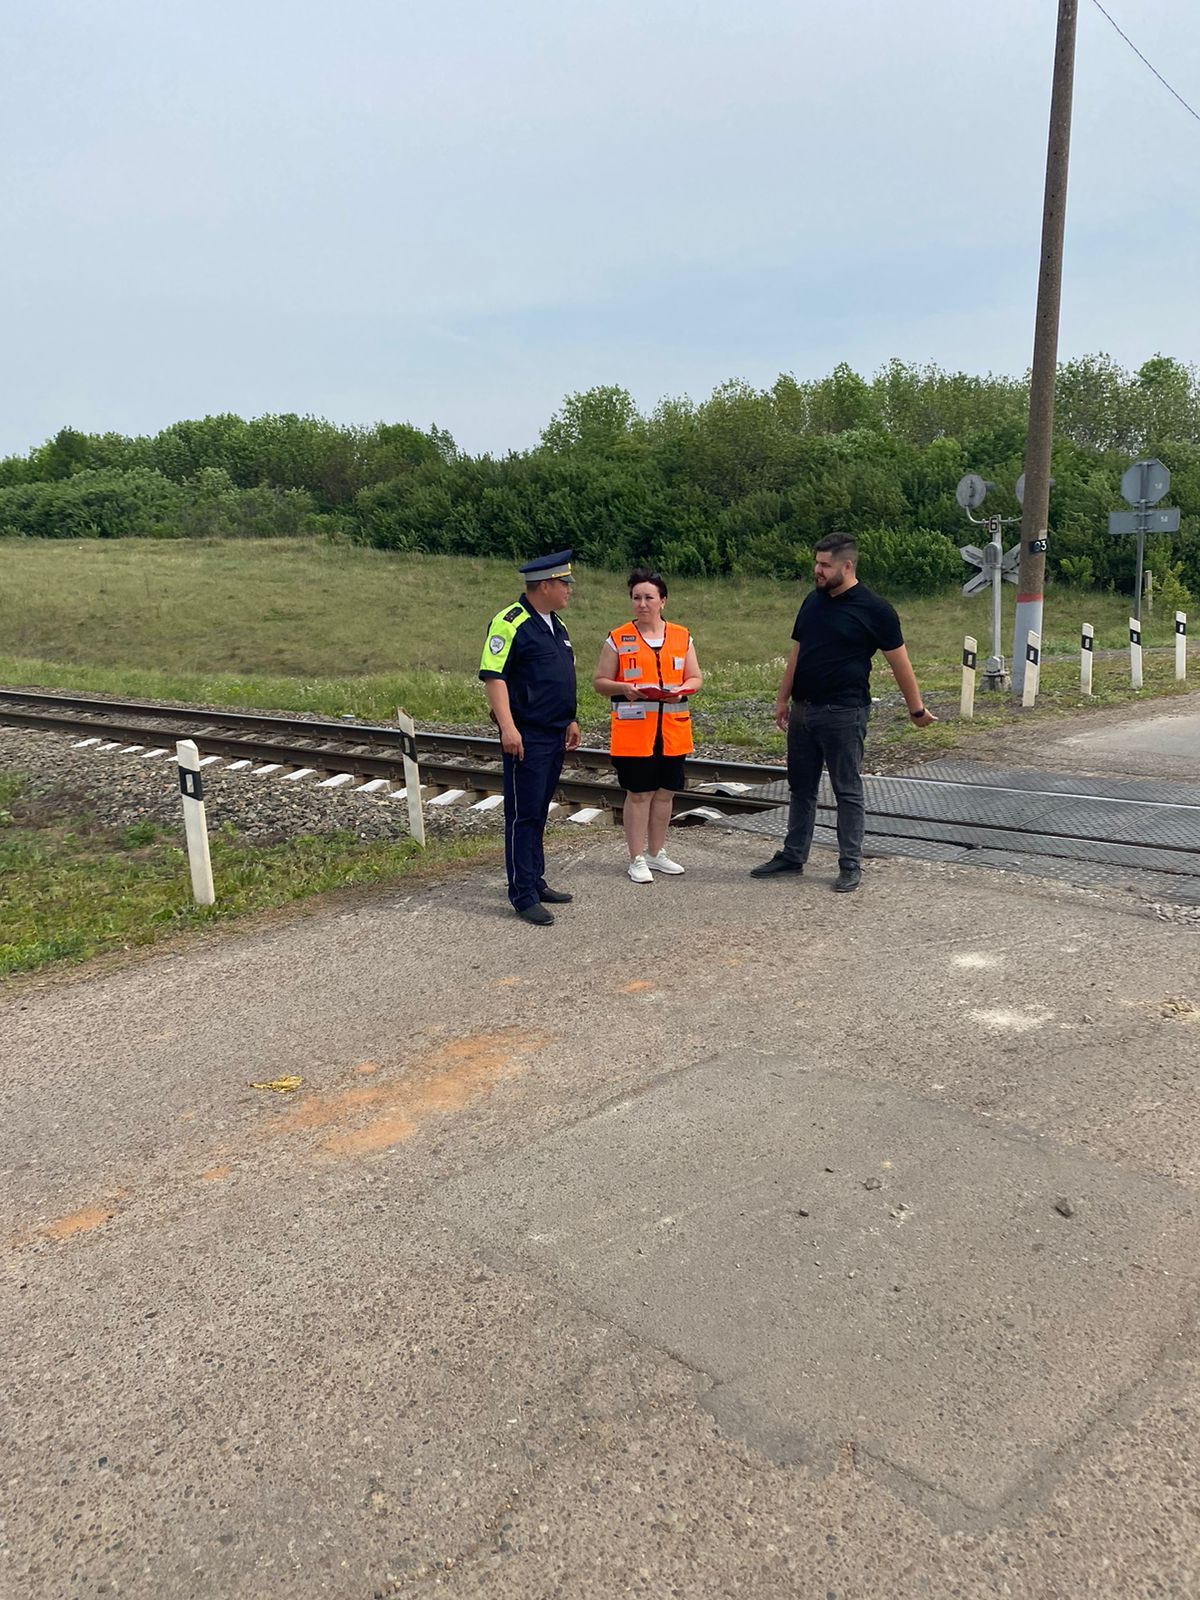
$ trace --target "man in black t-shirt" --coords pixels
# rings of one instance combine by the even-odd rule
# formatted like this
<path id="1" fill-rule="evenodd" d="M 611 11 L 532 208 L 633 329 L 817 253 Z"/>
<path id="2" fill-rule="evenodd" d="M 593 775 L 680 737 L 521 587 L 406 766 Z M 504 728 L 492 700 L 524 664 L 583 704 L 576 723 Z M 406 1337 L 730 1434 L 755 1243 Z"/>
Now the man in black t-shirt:
<path id="1" fill-rule="evenodd" d="M 894 608 L 856 579 L 857 544 L 849 534 L 833 534 L 816 543 L 814 557 L 815 590 L 802 603 L 793 631 L 794 642 L 778 692 L 774 721 L 787 735 L 788 782 L 791 794 L 787 834 L 783 849 L 751 872 L 756 878 L 803 871 L 811 847 L 822 768 L 827 768 L 836 799 L 839 872 L 833 888 L 841 893 L 856 889 L 861 879 L 861 854 L 865 816 L 861 765 L 870 704 L 870 665 L 876 650 L 884 653 L 915 725 L 923 728 L 936 720 L 924 706 Z"/>

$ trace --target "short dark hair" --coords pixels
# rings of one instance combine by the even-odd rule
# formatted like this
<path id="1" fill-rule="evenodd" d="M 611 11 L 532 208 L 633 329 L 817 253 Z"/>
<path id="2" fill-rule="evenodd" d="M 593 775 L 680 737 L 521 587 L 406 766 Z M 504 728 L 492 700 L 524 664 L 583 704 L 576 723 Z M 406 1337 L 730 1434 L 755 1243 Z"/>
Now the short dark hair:
<path id="1" fill-rule="evenodd" d="M 854 536 L 844 532 L 834 532 L 820 539 L 814 546 L 814 555 L 818 553 L 829 553 L 844 561 L 857 562 L 858 554 L 858 545 Z"/>
<path id="2" fill-rule="evenodd" d="M 639 567 L 630 573 L 628 580 L 628 588 L 630 592 L 639 584 L 648 583 L 656 587 L 661 598 L 665 600 L 668 595 L 668 587 L 664 579 L 659 572 L 648 567 Z"/>

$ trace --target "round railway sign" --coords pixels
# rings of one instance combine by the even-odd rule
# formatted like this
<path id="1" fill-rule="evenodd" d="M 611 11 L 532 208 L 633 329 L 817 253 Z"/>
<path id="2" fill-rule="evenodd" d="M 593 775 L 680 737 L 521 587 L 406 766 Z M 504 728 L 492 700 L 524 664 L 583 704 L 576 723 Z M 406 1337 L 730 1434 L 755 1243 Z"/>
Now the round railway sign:
<path id="1" fill-rule="evenodd" d="M 969 474 L 961 478 L 956 488 L 955 497 L 961 508 L 969 510 L 975 508 L 983 503 L 987 493 L 987 485 L 979 474 Z"/>

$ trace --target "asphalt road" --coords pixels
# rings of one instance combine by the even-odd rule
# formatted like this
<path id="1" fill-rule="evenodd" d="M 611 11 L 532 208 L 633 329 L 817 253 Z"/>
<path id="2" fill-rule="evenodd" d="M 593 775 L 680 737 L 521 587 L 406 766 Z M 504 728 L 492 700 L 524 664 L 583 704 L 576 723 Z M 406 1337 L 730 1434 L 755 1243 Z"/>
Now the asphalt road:
<path id="1" fill-rule="evenodd" d="M 1193 1596 L 1200 1592 L 1200 1351 L 1195 1322 L 1200 1236 L 1200 989 L 1198 932 L 1132 900 L 922 862 L 870 862 L 858 895 L 832 896 L 829 857 L 799 880 L 753 882 L 754 838 L 695 829 L 678 835 L 687 876 L 637 888 L 624 877 L 617 835 L 587 829 L 559 848 L 555 879 L 577 895 L 549 931 L 516 923 L 487 872 L 423 891 L 375 893 L 104 971 L 0 993 L 0 1347 L 0 1592 L 27 1600 L 73 1597 L 556 1597 Z M 291 1093 L 250 1087 L 290 1074 L 304 1081 Z"/>

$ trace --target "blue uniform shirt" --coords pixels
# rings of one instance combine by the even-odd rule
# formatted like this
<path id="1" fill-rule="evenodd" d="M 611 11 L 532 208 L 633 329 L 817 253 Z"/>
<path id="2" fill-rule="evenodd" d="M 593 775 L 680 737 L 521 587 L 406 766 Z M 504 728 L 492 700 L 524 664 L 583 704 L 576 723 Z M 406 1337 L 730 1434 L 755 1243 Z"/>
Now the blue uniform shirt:
<path id="1" fill-rule="evenodd" d="M 566 628 L 556 613 L 550 613 L 548 621 L 528 608 L 523 598 L 492 619 L 483 649 L 479 673 L 480 680 L 500 677 L 507 683 L 513 720 L 520 727 L 564 730 L 576 717 L 576 677 L 573 651 Z"/>

